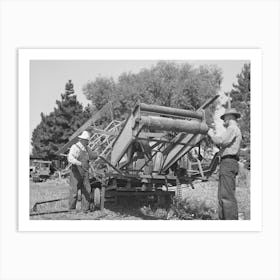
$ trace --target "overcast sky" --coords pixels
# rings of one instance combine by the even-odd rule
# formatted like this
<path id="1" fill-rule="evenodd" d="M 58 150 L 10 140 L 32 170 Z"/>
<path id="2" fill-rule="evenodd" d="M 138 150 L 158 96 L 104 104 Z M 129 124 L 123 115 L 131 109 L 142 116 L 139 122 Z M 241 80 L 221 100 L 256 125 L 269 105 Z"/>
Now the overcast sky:
<path id="1" fill-rule="evenodd" d="M 40 113 L 50 113 L 55 106 L 55 101 L 61 98 L 60 94 L 64 92 L 66 82 L 71 79 L 74 85 L 75 92 L 79 101 L 86 105 L 88 102 L 82 92 L 82 87 L 89 81 L 93 81 L 96 77 L 101 76 L 112 77 L 116 80 L 120 74 L 124 72 L 131 72 L 136 73 L 145 68 L 149 68 L 157 63 L 157 61 L 128 61 L 115 61 L 84 61 L 40 60 L 35 60 L 30 62 L 30 138 L 34 129 L 40 122 Z M 235 60 L 227 61 L 214 61 L 209 60 L 205 61 L 184 61 L 195 65 L 196 66 L 208 64 L 215 64 L 223 70 L 223 81 L 221 85 L 221 92 L 230 91 L 232 87 L 232 83 L 236 82 L 236 75 L 241 72 L 242 67 L 246 61 L 239 61 Z"/>

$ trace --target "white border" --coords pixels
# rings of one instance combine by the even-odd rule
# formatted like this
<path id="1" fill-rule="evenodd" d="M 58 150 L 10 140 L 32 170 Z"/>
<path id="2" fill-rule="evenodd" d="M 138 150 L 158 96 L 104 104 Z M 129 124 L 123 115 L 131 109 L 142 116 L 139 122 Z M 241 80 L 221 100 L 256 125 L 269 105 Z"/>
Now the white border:
<path id="1" fill-rule="evenodd" d="M 259 152 L 262 150 L 262 106 L 262 80 L 261 49 L 18 49 L 18 76 L 19 82 L 18 86 L 19 106 L 18 122 L 19 132 L 18 146 L 19 156 L 18 168 L 19 172 L 18 185 L 19 198 L 18 213 L 18 230 L 21 231 L 261 231 L 262 227 L 262 159 Z M 251 116 L 251 186 L 255 186 L 251 189 L 251 220 L 235 221 L 164 221 L 160 220 L 156 221 L 130 221 L 124 220 L 110 221 L 104 220 L 100 221 L 92 220 L 29 220 L 29 122 L 30 70 L 29 72 L 30 60 L 251 60 L 251 93 Z"/>

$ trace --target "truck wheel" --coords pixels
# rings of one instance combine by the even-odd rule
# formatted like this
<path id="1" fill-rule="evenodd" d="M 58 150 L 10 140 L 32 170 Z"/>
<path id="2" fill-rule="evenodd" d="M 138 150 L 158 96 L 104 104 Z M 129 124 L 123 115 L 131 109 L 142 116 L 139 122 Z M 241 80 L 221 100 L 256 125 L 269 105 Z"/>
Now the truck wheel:
<path id="1" fill-rule="evenodd" d="M 101 198 L 101 193 L 99 188 L 95 188 L 94 191 L 94 207 L 100 208 Z"/>

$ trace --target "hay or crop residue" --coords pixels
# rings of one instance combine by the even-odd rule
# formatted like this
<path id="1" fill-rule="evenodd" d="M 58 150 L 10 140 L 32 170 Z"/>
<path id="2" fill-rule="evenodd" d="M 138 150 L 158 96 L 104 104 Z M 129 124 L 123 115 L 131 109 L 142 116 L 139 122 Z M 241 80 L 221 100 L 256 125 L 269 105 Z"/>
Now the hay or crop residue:
<path id="1" fill-rule="evenodd" d="M 49 214 L 31 216 L 30 219 L 45 219 L 86 220 L 136 220 L 140 219 L 151 220 L 207 220 L 213 220 L 218 219 L 218 215 L 217 211 L 218 205 L 217 197 L 218 185 L 217 176 L 206 182 L 198 182 L 194 183 L 194 189 L 187 187 L 182 187 L 182 198 L 174 198 L 174 203 L 168 208 L 155 206 L 148 203 L 131 203 L 131 201 L 117 205 L 106 203 L 104 211 L 96 211 L 88 213 L 67 213 L 68 200 L 63 200 L 58 202 L 43 204 L 38 206 L 38 213 L 43 213 L 54 212 Z M 30 182 L 30 208 L 32 213 L 32 208 L 36 202 L 59 198 L 66 198 L 69 194 L 69 186 L 67 180 L 50 180 L 40 183 Z M 241 168 L 237 180 L 236 197 L 237 197 L 239 212 L 243 219 L 250 220 L 250 172 L 246 169 Z"/>
<path id="2" fill-rule="evenodd" d="M 180 207 L 184 207 L 186 212 L 190 214 L 194 219 L 218 219 L 218 215 L 217 211 L 218 207 L 218 201 L 217 197 L 218 187 L 218 177 L 216 177 L 213 181 L 211 177 L 210 180 L 206 182 L 197 182 L 193 184 L 195 189 L 189 188 L 182 188 L 182 198 L 179 203 Z M 242 167 L 240 167 L 239 173 L 236 179 L 236 196 L 238 204 L 238 209 L 239 213 L 242 213 L 242 217 L 246 220 L 250 220 L 250 171 Z"/>
<path id="3" fill-rule="evenodd" d="M 69 195 L 69 186 L 66 180 L 47 180 L 49 181 L 38 183 L 30 182 L 30 199 L 29 203 L 31 212 L 35 203 L 54 199 L 67 198 Z M 59 211 L 64 211 L 68 209 L 68 203 L 66 199 L 61 201 L 42 204 L 37 206 L 39 212 L 44 213 L 50 211 L 54 212 Z"/>

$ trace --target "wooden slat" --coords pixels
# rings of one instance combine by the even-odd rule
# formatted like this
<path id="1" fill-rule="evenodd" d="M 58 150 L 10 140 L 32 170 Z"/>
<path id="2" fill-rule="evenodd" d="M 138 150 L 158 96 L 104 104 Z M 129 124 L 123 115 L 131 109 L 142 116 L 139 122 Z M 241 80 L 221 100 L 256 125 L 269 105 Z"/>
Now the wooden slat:
<path id="1" fill-rule="evenodd" d="M 183 135 L 185 134 L 181 132 L 173 139 L 183 136 L 183 139 L 181 139 L 181 142 L 185 143 L 185 146 L 181 147 L 176 145 L 177 146 L 172 147 L 172 149 L 168 154 L 162 170 L 165 171 L 175 162 L 190 150 L 194 145 L 200 141 L 203 136 L 202 135 L 198 134 L 189 134 Z M 219 96 L 220 95 L 217 95 L 212 98 L 206 101 L 197 111 L 203 110 L 205 109 L 216 100 Z M 190 141 L 193 137 L 195 139 L 194 143 L 190 143 Z M 200 135 L 198 138 L 200 139 L 197 139 L 197 135 Z"/>
<path id="2" fill-rule="evenodd" d="M 108 103 L 102 107 L 98 112 L 94 114 L 92 118 L 90 119 L 75 132 L 69 139 L 69 140 L 73 140 L 74 139 L 78 136 L 85 130 L 96 122 L 104 113 L 110 109 L 111 104 L 109 103 Z"/>
<path id="3" fill-rule="evenodd" d="M 86 122 L 77 130 L 75 132 L 69 139 L 69 141 L 56 153 L 59 155 L 65 153 L 69 147 L 70 148 L 76 141 L 77 143 L 77 138 L 81 133 L 92 125 L 99 119 L 103 116 L 103 114 L 109 110 L 111 106 L 111 103 L 108 103 L 105 105 L 97 112 Z"/>

